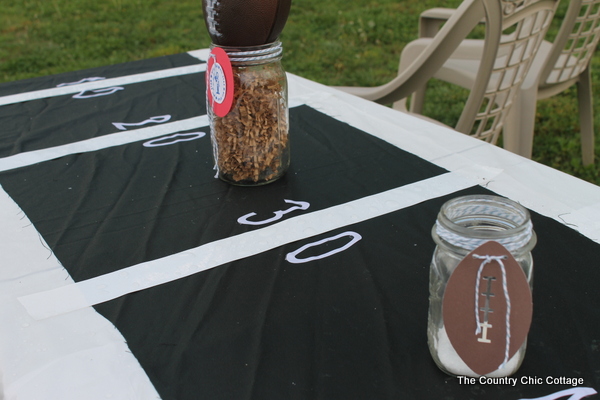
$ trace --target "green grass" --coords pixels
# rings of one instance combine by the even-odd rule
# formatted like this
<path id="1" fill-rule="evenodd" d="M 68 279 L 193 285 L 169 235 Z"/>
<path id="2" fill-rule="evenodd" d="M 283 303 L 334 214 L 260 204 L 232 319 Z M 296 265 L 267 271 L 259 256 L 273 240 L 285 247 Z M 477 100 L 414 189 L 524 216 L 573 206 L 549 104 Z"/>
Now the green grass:
<path id="1" fill-rule="evenodd" d="M 161 1 L 157 0 L 0 0 L 0 82 L 9 81 L 183 52 L 208 46 L 210 42 L 204 25 L 200 0 Z M 462 0 L 293 0 L 291 13 L 281 38 L 285 48 L 284 67 L 290 72 L 329 85 L 378 85 L 392 78 L 396 73 L 399 55 L 404 44 L 417 37 L 417 22 L 419 13 L 428 8 L 439 6 L 456 7 Z M 565 93 L 539 103 L 533 157 L 537 161 L 600 185 L 600 165 L 584 168 L 581 163 L 576 93 L 574 88 Z M 432 84 L 425 114 L 432 116 L 443 115 L 446 123 L 452 123 L 461 111 L 459 99 L 464 98 L 464 92 L 443 84 Z M 600 52 L 594 56 L 593 80 L 600 83 Z M 596 150 L 600 149 L 600 114 L 596 111 Z M 600 85 L 594 87 L 595 98 L 600 100 Z M 565 0 L 558 13 L 564 12 Z"/>

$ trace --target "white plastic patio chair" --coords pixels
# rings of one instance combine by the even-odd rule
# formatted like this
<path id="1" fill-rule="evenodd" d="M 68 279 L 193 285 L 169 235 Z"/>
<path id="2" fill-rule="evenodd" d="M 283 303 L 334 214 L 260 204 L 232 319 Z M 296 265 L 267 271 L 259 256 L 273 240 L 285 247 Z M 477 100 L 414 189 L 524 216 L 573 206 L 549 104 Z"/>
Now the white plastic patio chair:
<path id="1" fill-rule="evenodd" d="M 515 106 L 509 115 L 504 131 L 504 145 L 506 149 L 530 158 L 532 153 L 537 100 L 548 98 L 560 93 L 575 84 L 577 85 L 579 115 L 581 136 L 582 161 L 585 166 L 594 163 L 594 130 L 593 103 L 591 72 L 591 60 L 600 38 L 600 0 L 571 0 L 557 35 L 552 43 L 544 41 L 541 46 L 519 94 L 515 101 Z"/>
<path id="2" fill-rule="evenodd" d="M 592 93 L 590 68 L 592 56 L 600 38 L 600 0 L 568 0 L 566 13 L 557 35 L 552 43 L 546 40 L 541 43 L 540 47 L 510 111 L 506 119 L 503 132 L 503 148 L 531 159 L 532 151 L 537 100 L 547 98 L 562 92 L 577 83 L 581 134 L 582 160 L 584 165 L 592 164 L 594 159 L 594 135 L 592 101 Z M 470 41 L 460 46 L 456 56 L 452 56 L 434 76 L 437 79 L 469 88 L 475 81 L 479 58 L 483 51 L 484 41 Z M 421 14 L 420 25 L 420 36 L 431 37 L 438 31 L 440 25 L 459 10 L 441 8 L 428 10 Z M 425 94 L 424 84 L 411 99 L 411 112 L 421 113 Z"/>
<path id="3" fill-rule="evenodd" d="M 398 76 L 386 84 L 376 87 L 337 87 L 342 90 L 382 104 L 393 103 L 395 109 L 406 111 L 406 98 L 416 91 L 423 92 L 428 80 L 433 77 L 453 59 L 457 57 L 470 59 L 474 67 L 474 80 L 459 80 L 470 92 L 460 117 L 455 127 L 457 131 L 488 141 L 495 144 L 502 130 L 505 118 L 554 15 L 559 0 L 465 0 L 458 8 L 437 23 L 435 36 L 415 40 L 406 45 L 401 54 Z M 465 39 L 481 21 L 485 23 L 485 37 L 483 41 Z M 483 43 L 482 51 L 475 55 L 468 49 L 471 42 Z M 420 111 L 419 105 L 412 101 L 411 110 Z M 421 101 L 417 96 L 417 103 Z"/>

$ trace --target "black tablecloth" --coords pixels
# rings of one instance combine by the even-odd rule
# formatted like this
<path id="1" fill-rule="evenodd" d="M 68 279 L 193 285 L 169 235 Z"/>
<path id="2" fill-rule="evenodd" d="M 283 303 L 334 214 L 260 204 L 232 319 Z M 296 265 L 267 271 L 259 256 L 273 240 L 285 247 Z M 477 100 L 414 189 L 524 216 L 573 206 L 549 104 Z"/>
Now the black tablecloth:
<path id="1" fill-rule="evenodd" d="M 439 371 L 429 355 L 426 336 L 429 264 L 434 247 L 430 232 L 442 202 L 466 193 L 491 193 L 483 187 L 475 187 L 288 245 L 95 306 L 96 310 L 117 327 L 163 399 L 514 399 L 539 397 L 572 387 L 564 384 L 468 385 Z M 75 282 L 190 249 L 213 241 L 260 228 L 237 223 L 237 217 L 256 211 L 255 219 L 265 219 L 290 206 L 285 199 L 308 202 L 312 212 L 441 174 L 447 171 L 309 107 L 290 108 L 292 164 L 286 176 L 273 184 L 254 188 L 232 187 L 215 178 L 208 127 L 193 131 L 207 133 L 203 137 L 166 146 L 148 147 L 138 142 L 67 156 L 0 173 L 0 185 L 23 209 Z M 539 243 L 535 249 L 534 314 L 525 361 L 515 377 L 583 377 L 585 386 L 600 388 L 600 246 L 566 226 L 533 212 L 532 219 Z M 155 116 L 170 115 L 173 122 L 206 113 L 203 72 L 130 85 L 110 95 L 78 100 L 69 95 L 0 106 L 0 157 L 70 143 L 117 132 L 113 122 L 142 121 Z M 187 54 L 1 85 L 0 95 L 46 88 L 92 76 L 114 77 L 201 62 Z M 345 232 L 357 232 L 362 238 L 357 244 L 333 256 L 301 264 L 290 264 L 284 256 L 306 244 Z M 310 249 L 320 255 L 345 244 L 347 236 Z"/>

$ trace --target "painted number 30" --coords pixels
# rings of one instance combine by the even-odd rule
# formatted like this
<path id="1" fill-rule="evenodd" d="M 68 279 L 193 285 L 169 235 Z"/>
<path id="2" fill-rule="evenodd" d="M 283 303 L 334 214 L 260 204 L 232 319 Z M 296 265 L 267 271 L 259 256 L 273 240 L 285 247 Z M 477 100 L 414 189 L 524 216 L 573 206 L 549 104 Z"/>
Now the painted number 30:
<path id="1" fill-rule="evenodd" d="M 334 236 L 304 245 L 295 251 L 291 252 L 286 255 L 286 260 L 291 263 L 297 264 L 304 263 L 328 257 L 343 251 L 349 248 L 357 242 L 362 239 L 361 235 L 355 232 L 348 231 Z M 237 223 L 245 225 L 265 225 L 282 219 L 287 214 L 299 210 L 307 210 L 311 205 L 307 202 L 284 199 L 285 203 L 293 205 L 285 210 L 279 210 L 274 212 L 271 218 L 260 220 L 252 220 L 257 214 L 253 212 L 242 216 L 238 218 Z M 348 242 L 340 247 L 329 251 L 322 254 L 303 258 L 298 257 L 301 253 L 309 249 L 344 237 L 351 238 Z"/>

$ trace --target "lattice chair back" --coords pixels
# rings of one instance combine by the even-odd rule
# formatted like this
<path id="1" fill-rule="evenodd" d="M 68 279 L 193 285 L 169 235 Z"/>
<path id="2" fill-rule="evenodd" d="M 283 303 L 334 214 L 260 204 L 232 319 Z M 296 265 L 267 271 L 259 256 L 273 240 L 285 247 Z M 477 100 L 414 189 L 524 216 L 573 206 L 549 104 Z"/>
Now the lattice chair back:
<path id="1" fill-rule="evenodd" d="M 583 73 L 589 64 L 600 39 L 600 0 L 570 0 L 570 4 L 555 40 L 553 50 L 541 75 L 540 84 L 540 89 L 576 79 Z"/>
<path id="2" fill-rule="evenodd" d="M 374 87 L 336 87 L 363 98 L 385 104 L 393 103 L 395 109 L 406 112 L 406 99 L 411 97 L 410 111 L 421 114 L 425 90 L 428 82 L 433 77 L 468 88 L 470 92 L 455 129 L 495 144 L 500 133 L 506 116 L 554 15 L 559 0 L 464 0 L 456 10 L 441 8 L 433 9 L 421 15 L 421 22 L 432 21 L 421 32 L 421 37 L 407 44 L 402 51 L 398 75 L 386 84 Z M 485 40 L 468 39 L 469 35 L 480 22 L 485 22 Z"/>
<path id="3" fill-rule="evenodd" d="M 557 6 L 557 1 L 543 0 L 483 0 L 486 16 L 486 36 L 483 54 L 476 79 L 464 109 L 456 126 L 456 130 L 495 144 L 502 131 L 504 121 L 548 29 Z M 503 16 L 500 24 L 496 24 L 497 19 L 490 17 L 499 14 Z"/>

